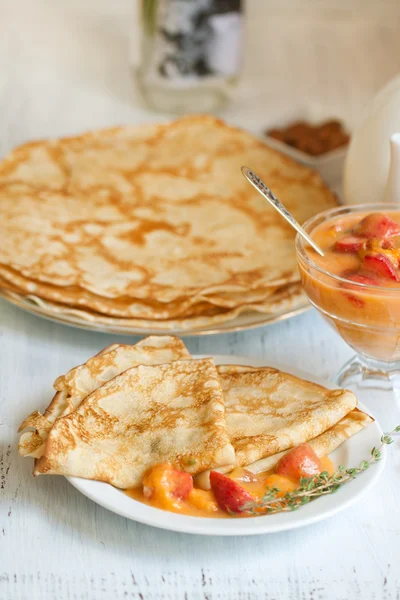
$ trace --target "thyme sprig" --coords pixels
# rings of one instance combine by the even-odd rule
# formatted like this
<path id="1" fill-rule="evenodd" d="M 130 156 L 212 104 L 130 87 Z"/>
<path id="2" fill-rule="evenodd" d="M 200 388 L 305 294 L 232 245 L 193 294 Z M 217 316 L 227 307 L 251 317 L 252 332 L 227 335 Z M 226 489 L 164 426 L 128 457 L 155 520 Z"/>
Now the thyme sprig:
<path id="1" fill-rule="evenodd" d="M 353 480 L 361 473 L 367 470 L 372 465 L 381 459 L 381 451 L 384 446 L 389 445 L 393 443 L 393 435 L 400 432 L 400 425 L 388 434 L 381 436 L 381 446 L 372 448 L 369 459 L 363 461 L 356 467 L 346 469 L 342 464 L 338 469 L 331 477 L 326 470 L 316 477 L 300 479 L 300 486 L 296 490 L 287 493 L 282 497 L 278 497 L 279 489 L 275 488 L 269 489 L 267 493 L 262 497 L 260 501 L 248 502 L 241 507 L 241 514 L 245 513 L 257 516 L 293 511 L 319 497 L 336 492 L 341 486 Z"/>

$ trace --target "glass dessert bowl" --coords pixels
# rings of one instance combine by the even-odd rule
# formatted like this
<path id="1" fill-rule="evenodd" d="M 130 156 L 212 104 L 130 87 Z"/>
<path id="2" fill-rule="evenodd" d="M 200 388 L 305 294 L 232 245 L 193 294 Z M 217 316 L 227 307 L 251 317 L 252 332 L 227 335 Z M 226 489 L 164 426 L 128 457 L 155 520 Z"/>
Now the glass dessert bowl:
<path id="1" fill-rule="evenodd" d="M 297 258 L 303 286 L 311 303 L 339 333 L 345 342 L 355 350 L 356 354 L 339 372 L 334 378 L 335 384 L 352 389 L 378 419 L 385 430 L 390 429 L 397 424 L 400 414 L 400 207 L 395 204 L 375 204 L 340 207 L 320 213 L 305 223 L 304 228 L 324 251 L 324 257 L 320 257 L 298 234 L 296 241 Z"/>

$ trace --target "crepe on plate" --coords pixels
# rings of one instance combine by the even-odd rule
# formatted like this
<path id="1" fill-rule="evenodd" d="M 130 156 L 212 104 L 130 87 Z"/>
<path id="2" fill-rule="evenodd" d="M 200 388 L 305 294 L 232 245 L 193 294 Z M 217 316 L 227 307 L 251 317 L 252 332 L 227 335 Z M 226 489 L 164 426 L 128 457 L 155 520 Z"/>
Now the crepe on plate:
<path id="1" fill-rule="evenodd" d="M 82 365 L 72 369 L 66 374 L 58 378 L 53 385 L 57 391 L 52 401 L 42 416 L 37 410 L 30 414 L 21 424 L 19 432 L 32 427 L 33 431 L 26 431 L 20 436 L 19 451 L 21 455 L 38 458 L 42 455 L 47 437 L 56 419 L 69 413 L 76 408 L 88 394 L 124 371 L 136 365 L 149 365 L 167 363 L 178 360 L 192 358 L 183 342 L 175 336 L 150 336 L 133 345 L 127 345 L 115 344 L 108 347 Z"/>
<path id="2" fill-rule="evenodd" d="M 138 319 L 138 327 L 148 327 L 148 322 L 165 320 L 165 329 L 179 326 L 179 321 L 202 318 L 201 327 L 213 322 L 235 318 L 240 310 L 259 310 L 267 312 L 270 293 L 299 280 L 291 229 L 242 177 L 240 167 L 246 163 L 266 180 L 300 223 L 322 210 L 335 206 L 335 198 L 316 173 L 271 149 L 251 134 L 229 126 L 211 116 L 191 116 L 163 125 L 123 127 L 89 133 L 77 137 L 28 143 L 14 150 L 0 165 L 0 263 L 1 287 L 11 283 L 24 295 L 30 293 L 58 305 L 107 318 Z"/>
<path id="3" fill-rule="evenodd" d="M 319 457 L 327 456 L 348 439 L 360 431 L 373 421 L 371 417 L 357 408 L 355 408 L 333 426 L 318 436 L 307 441 Z M 253 473 L 261 473 L 273 469 L 277 463 L 286 451 L 283 451 L 249 465 L 246 468 Z"/>
<path id="4" fill-rule="evenodd" d="M 373 418 L 357 408 L 355 408 L 339 421 L 327 430 L 314 438 L 307 440 L 308 444 L 312 447 L 318 457 L 328 456 L 342 444 L 351 437 L 373 422 Z M 278 453 L 268 456 L 248 465 L 244 465 L 247 470 L 254 474 L 267 472 L 274 469 L 279 461 L 290 449 L 287 449 Z M 210 471 L 206 471 L 196 476 L 195 481 L 197 487 L 206 490 L 210 489 Z M 217 467 L 215 470 L 223 473 L 227 473 L 231 470 L 230 467 L 224 468 Z"/>
<path id="5" fill-rule="evenodd" d="M 313 439 L 325 432 L 338 423 L 356 407 L 357 399 L 353 393 L 344 389 L 329 390 L 319 385 L 269 367 L 254 368 L 245 366 L 229 365 L 217 366 L 221 380 L 225 403 L 225 413 L 229 436 L 235 450 L 236 466 L 246 467 L 251 464 L 286 451 L 295 446 Z M 208 472 L 197 479 L 201 487 L 208 487 Z"/>
<path id="6" fill-rule="evenodd" d="M 250 464 L 260 459 L 295 446 L 316 437 L 328 429 L 356 407 L 357 399 L 351 391 L 341 389 L 331 390 L 275 369 L 267 367 L 243 371 L 234 366 L 218 366 L 224 396 L 227 426 L 230 438 L 235 449 L 237 466 L 242 466 Z"/>
<path id="7" fill-rule="evenodd" d="M 240 305 L 234 308 L 224 309 L 214 307 L 208 308 L 206 312 L 198 316 L 194 316 L 163 320 L 120 318 L 107 317 L 102 314 L 52 303 L 31 294 L 27 295 L 28 299 L 36 305 L 40 310 L 44 310 L 46 315 L 52 315 L 64 318 L 69 315 L 75 318 L 79 324 L 92 323 L 96 325 L 104 325 L 123 330 L 131 328 L 140 329 L 151 329 L 160 333 L 167 333 L 178 329 L 183 332 L 191 330 L 195 331 L 207 327 L 218 325 L 231 320 L 244 313 L 252 312 L 274 315 L 281 315 L 305 306 L 306 296 L 300 282 L 277 289 L 265 302 L 260 302 Z M 13 293 L 17 291 L 7 283 L 2 287 L 7 289 L 10 296 L 19 299 Z M 2 283 L 0 278 L 0 288 Z"/>
<path id="8" fill-rule="evenodd" d="M 105 480 L 122 487 L 129 484 L 128 473 L 132 471 L 136 481 L 153 460 L 177 462 L 182 465 L 182 444 L 186 452 L 186 461 L 183 467 L 197 475 L 196 482 L 199 487 L 209 488 L 209 469 L 229 472 L 234 466 L 243 466 L 254 472 L 262 472 L 271 469 L 288 449 L 307 440 L 320 456 L 329 454 L 339 445 L 369 423 L 372 419 L 357 409 L 355 395 L 345 390 L 330 390 L 274 369 L 232 365 L 213 367 L 211 361 L 190 360 L 190 355 L 180 339 L 169 336 L 160 337 L 150 336 L 134 346 L 114 345 L 55 380 L 56 395 L 42 417 L 37 411 L 23 421 L 20 430 L 30 426 L 36 429 L 22 434 L 19 449 L 21 454 L 37 457 L 34 474 L 47 473 L 76 475 Z M 212 421 L 204 419 L 204 404 L 196 400 L 199 394 L 204 396 L 206 388 L 215 387 L 217 381 L 219 390 L 213 400 Z M 182 410 L 179 379 L 189 368 L 192 394 Z M 216 448 L 209 452 L 210 448 L 198 439 L 199 430 L 210 441 L 209 428 L 217 427 Z M 136 367 L 139 363 L 160 366 L 150 371 Z M 147 440 L 142 458 L 136 452 L 143 440 Z M 165 388 L 152 389 L 152 381 L 161 382 Z M 189 460 L 187 454 L 192 443 L 193 451 Z M 174 361 L 170 364 L 156 365 L 164 361 Z M 209 380 L 204 375 L 204 368 L 208 374 Z"/>
<path id="9" fill-rule="evenodd" d="M 224 402 L 218 373 L 212 359 L 178 361 L 161 365 L 140 365 L 127 370 L 89 394 L 73 412 L 57 420 L 50 431 L 42 457 L 36 463 L 34 474 L 60 474 L 104 481 L 123 489 L 140 485 L 145 472 L 151 467 L 161 462 L 172 461 L 180 468 L 195 474 L 213 465 L 218 466 L 234 463 L 234 451 L 229 439 L 224 414 Z"/>

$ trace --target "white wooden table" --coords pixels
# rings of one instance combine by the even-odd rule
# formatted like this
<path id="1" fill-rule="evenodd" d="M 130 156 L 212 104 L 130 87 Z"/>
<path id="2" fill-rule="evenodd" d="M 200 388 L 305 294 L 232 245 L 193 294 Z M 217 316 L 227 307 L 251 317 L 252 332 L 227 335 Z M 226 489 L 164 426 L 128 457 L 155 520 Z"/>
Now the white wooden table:
<path id="1" fill-rule="evenodd" d="M 127 598 L 147 600 L 332 599 L 395 599 L 400 597 L 400 463 L 399 440 L 391 450 L 387 467 L 378 487 L 354 507 L 324 523 L 293 532 L 250 538 L 206 538 L 168 533 L 125 520 L 88 501 L 61 477 L 32 478 L 30 461 L 18 457 L 16 428 L 27 413 L 48 403 L 54 378 L 111 343 L 127 338 L 85 332 L 46 322 L 0 301 L 0 600 L 121 600 Z M 34 137 L 72 133 L 86 128 L 155 119 L 138 103 L 129 77 L 127 58 L 132 8 L 130 0 L 63 0 L 0 0 L 0 154 L 18 143 Z M 233 122 L 252 128 L 303 108 L 310 99 L 327 112 L 354 121 L 368 97 L 400 69 L 399 2 L 354 1 L 352 9 L 344 0 L 325 2 L 298 0 L 249 0 L 248 29 L 248 52 L 242 87 L 236 101 L 224 115 Z M 195 353 L 228 353 L 259 357 L 297 367 L 327 378 L 350 357 L 351 351 L 312 310 L 292 320 L 247 333 L 188 340 L 189 349 Z"/>

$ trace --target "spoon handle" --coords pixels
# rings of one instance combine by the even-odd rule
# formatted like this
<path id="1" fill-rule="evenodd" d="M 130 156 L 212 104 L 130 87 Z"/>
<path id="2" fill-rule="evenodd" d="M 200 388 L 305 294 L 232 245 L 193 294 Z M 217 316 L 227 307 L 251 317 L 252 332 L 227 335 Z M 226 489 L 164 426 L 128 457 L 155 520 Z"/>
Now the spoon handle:
<path id="1" fill-rule="evenodd" d="M 243 175 L 276 210 L 287 220 L 318 254 L 324 257 L 324 253 L 288 211 L 273 193 L 259 177 L 251 170 L 247 166 L 242 166 L 241 170 Z"/>

